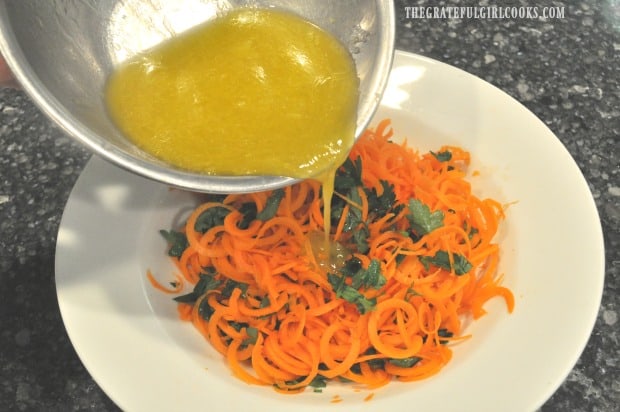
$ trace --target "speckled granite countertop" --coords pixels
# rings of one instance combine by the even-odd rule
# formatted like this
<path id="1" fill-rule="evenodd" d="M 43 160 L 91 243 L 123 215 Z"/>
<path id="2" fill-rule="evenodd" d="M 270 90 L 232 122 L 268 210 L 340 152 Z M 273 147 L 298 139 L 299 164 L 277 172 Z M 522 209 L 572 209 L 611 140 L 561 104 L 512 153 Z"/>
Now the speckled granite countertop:
<path id="1" fill-rule="evenodd" d="M 405 7 L 437 5 L 475 6 L 494 5 L 484 1 L 422 2 L 396 2 L 398 48 L 430 57 L 466 70 L 499 87 L 527 106 L 552 130 L 569 150 L 587 179 L 601 217 L 606 246 L 606 284 L 599 316 L 589 343 L 576 366 L 556 393 L 543 407 L 542 411 L 620 411 L 619 331 L 620 243 L 620 107 L 619 102 L 620 4 L 617 0 L 553 1 L 550 5 L 564 7 L 564 17 L 559 19 L 409 19 Z M 21 91 L 0 89 L 0 411 L 72 411 L 85 410 L 112 411 L 118 409 L 91 378 L 80 362 L 66 335 L 59 312 L 54 283 L 54 255 L 56 234 L 64 206 L 74 183 L 91 154 L 63 134 L 43 116 Z"/>

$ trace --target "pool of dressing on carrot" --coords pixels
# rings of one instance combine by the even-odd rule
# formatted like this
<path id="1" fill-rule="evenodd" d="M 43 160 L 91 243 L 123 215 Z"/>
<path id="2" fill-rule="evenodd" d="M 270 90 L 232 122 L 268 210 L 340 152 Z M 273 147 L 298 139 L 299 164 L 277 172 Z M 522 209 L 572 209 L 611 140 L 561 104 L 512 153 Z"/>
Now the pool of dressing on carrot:
<path id="1" fill-rule="evenodd" d="M 106 105 L 111 118 L 123 133 L 145 151 L 178 168 L 210 175 L 269 175 L 319 179 L 323 185 L 323 195 L 326 206 L 331 203 L 335 171 L 344 162 L 354 142 L 359 83 L 354 62 L 348 50 L 334 36 L 294 14 L 270 9 L 243 8 L 235 10 L 175 37 L 121 64 L 110 76 L 105 91 Z M 329 207 L 325 207 L 326 233 L 329 233 Z"/>

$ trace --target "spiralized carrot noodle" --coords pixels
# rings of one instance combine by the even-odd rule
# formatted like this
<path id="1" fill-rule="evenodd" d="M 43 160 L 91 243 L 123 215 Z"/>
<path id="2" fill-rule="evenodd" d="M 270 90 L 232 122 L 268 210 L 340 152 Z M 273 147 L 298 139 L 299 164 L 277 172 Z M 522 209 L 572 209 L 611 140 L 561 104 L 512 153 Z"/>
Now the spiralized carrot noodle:
<path id="1" fill-rule="evenodd" d="M 272 386 L 280 393 L 296 394 L 312 387 L 317 392 L 331 380 L 346 381 L 373 391 L 394 380 L 409 381 L 425 379 L 438 373 L 452 358 L 452 345 L 469 337 L 462 331 L 465 320 L 483 317 L 487 300 L 498 297 L 506 302 L 508 312 L 514 311 L 513 293 L 501 284 L 502 276 L 498 271 L 500 248 L 494 239 L 505 213 L 499 201 L 475 197 L 465 176 L 470 160 L 469 152 L 457 147 L 441 147 L 438 151 L 420 154 L 405 143 L 393 143 L 390 119 L 386 119 L 362 135 L 337 173 L 331 207 L 331 242 L 324 242 L 323 201 L 320 185 L 313 179 L 271 192 L 221 196 L 212 195 L 190 215 L 185 226 L 166 236 L 180 277 L 168 289 L 148 275 L 154 287 L 164 292 L 179 294 L 178 285 L 194 285 L 194 291 L 175 297 L 180 318 L 191 323 L 227 361 L 234 376 L 247 383 Z"/>

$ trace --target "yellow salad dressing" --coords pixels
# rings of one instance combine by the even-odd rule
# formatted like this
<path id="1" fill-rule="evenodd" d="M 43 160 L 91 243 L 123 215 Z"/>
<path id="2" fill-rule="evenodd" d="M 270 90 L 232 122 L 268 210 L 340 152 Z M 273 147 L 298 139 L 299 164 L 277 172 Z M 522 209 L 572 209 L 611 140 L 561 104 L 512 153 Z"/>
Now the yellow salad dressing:
<path id="1" fill-rule="evenodd" d="M 232 11 L 225 15 L 173 38 L 123 63 L 109 78 L 105 93 L 107 108 L 112 119 L 123 133 L 145 151 L 178 168 L 213 175 L 271 175 L 320 179 L 324 185 L 326 232 L 329 233 L 329 211 L 335 170 L 345 160 L 354 141 L 359 86 L 354 62 L 348 51 L 335 37 L 307 21 L 290 13 L 274 10 L 247 8 Z"/>

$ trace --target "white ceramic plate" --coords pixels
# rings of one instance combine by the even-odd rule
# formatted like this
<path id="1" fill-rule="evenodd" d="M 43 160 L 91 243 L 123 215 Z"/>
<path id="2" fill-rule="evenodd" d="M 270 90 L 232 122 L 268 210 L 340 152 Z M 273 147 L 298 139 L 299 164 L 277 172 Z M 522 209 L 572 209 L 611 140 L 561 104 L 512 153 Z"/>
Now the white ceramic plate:
<path id="1" fill-rule="evenodd" d="M 417 383 L 394 383 L 376 391 L 372 401 L 363 401 L 368 392 L 357 392 L 345 385 L 331 385 L 322 392 L 285 396 L 265 387 L 247 386 L 231 376 L 223 361 L 189 325 L 178 321 L 172 298 L 150 288 L 144 274 L 149 267 L 162 279 L 174 272 L 158 230 L 171 228 L 183 218 L 200 197 L 166 187 L 122 171 L 96 158 L 89 162 L 70 196 L 59 230 L 56 260 L 56 280 L 59 305 L 66 328 L 80 359 L 104 391 L 125 411 L 237 410 L 305 411 L 328 407 L 332 410 L 386 411 L 407 409 L 453 411 L 533 411 L 550 397 L 574 366 L 590 335 L 600 303 L 604 279 L 604 257 L 602 233 L 595 205 L 583 176 L 565 148 L 540 120 L 502 91 L 469 74 L 434 60 L 399 52 L 376 121 L 390 116 L 397 136 L 405 137 L 420 150 L 438 149 L 443 144 L 458 144 L 473 153 L 472 169 L 481 173 L 470 178 L 477 194 L 515 203 L 508 210 L 507 219 L 498 237 L 503 250 L 500 270 L 505 273 L 505 283 L 516 295 L 516 310 L 509 316 L 500 298 L 487 303 L 489 314 L 469 327 L 474 338 L 456 347 L 453 361 L 436 377 Z M 339 395 L 343 402 L 330 404 L 333 395 Z"/>

